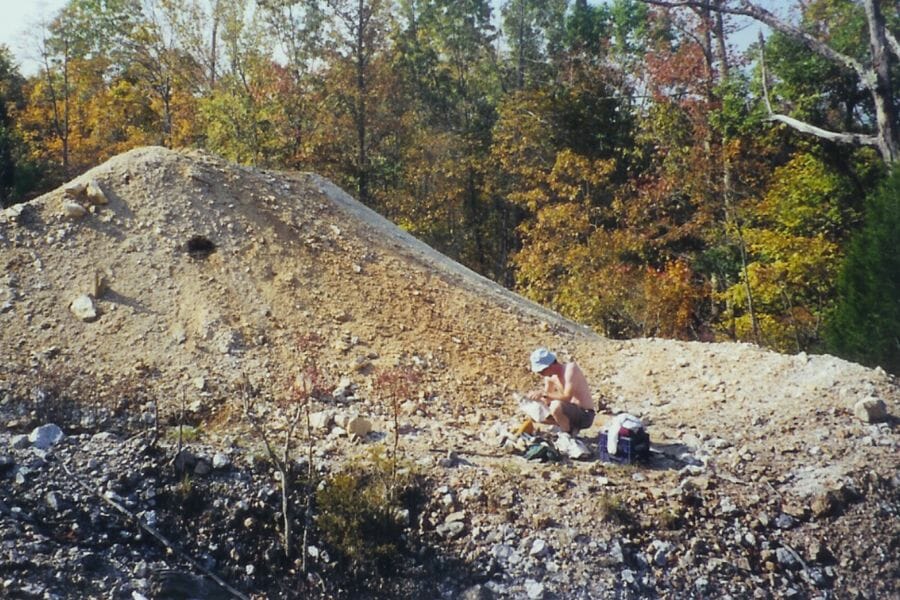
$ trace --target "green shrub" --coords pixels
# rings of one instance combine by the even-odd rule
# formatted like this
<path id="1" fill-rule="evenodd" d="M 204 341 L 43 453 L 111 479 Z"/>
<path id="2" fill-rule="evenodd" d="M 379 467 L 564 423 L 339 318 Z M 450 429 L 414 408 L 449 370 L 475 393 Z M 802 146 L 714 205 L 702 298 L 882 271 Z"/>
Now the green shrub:
<path id="1" fill-rule="evenodd" d="M 362 573 L 390 574 L 403 549 L 403 524 L 399 516 L 400 507 L 391 497 L 396 497 L 385 483 L 389 478 L 378 473 L 368 472 L 362 469 L 354 469 L 335 474 L 327 479 L 316 493 L 317 512 L 315 521 L 323 540 L 336 554 L 337 558 L 353 570 Z M 374 472 L 378 467 L 371 467 Z"/>
<path id="2" fill-rule="evenodd" d="M 328 478 L 316 493 L 316 526 L 322 539 L 341 561 L 352 569 L 364 573 L 391 574 L 404 547 L 404 523 L 400 514 L 415 497 L 416 486 L 412 485 L 409 474 L 400 478 L 393 472 L 392 461 L 375 453 L 367 464 L 335 474 Z"/>
<path id="3" fill-rule="evenodd" d="M 896 166 L 878 191 L 867 198 L 864 227 L 851 241 L 838 282 L 838 304 L 831 316 L 826 335 L 829 349 L 837 355 L 871 366 L 879 365 L 889 372 L 900 375 L 900 254 L 897 250 L 900 246 L 900 166 Z"/>
<path id="4" fill-rule="evenodd" d="M 599 498 L 597 505 L 600 512 L 601 521 L 615 523 L 622 525 L 629 525 L 633 520 L 633 516 L 622 498 L 616 495 L 604 495 Z"/>

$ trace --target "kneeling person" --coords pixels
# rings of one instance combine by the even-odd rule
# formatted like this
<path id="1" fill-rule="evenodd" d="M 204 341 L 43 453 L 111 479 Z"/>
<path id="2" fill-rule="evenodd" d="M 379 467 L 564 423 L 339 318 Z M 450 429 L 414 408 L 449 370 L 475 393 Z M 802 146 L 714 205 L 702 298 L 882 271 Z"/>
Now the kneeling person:
<path id="1" fill-rule="evenodd" d="M 587 381 L 581 369 L 575 362 L 563 363 L 558 362 L 555 355 L 545 348 L 538 348 L 531 355 L 530 359 L 532 372 L 540 374 L 543 378 L 543 388 L 532 392 L 528 395 L 529 399 L 543 401 L 549 408 L 551 414 L 546 423 L 556 423 L 562 431 L 569 433 L 590 427 L 595 418 L 595 408 Z"/>

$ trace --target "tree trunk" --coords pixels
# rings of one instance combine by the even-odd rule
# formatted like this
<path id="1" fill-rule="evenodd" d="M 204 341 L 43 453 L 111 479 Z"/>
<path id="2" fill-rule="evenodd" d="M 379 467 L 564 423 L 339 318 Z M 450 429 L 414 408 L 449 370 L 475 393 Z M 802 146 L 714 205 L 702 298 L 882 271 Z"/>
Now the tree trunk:
<path id="1" fill-rule="evenodd" d="M 365 0 L 358 0 L 358 14 L 356 47 L 357 87 L 357 142 L 358 146 L 357 171 L 359 201 L 365 204 L 369 203 L 369 190 L 366 140 L 367 134 L 366 103 L 367 86 L 366 75 L 366 53 L 365 40 L 366 40 Z"/>
<path id="2" fill-rule="evenodd" d="M 895 99 L 893 94 L 890 70 L 890 64 L 885 33 L 885 20 L 878 3 L 874 0 L 865 0 L 864 5 L 868 23 L 870 47 L 872 54 L 872 74 L 874 81 L 868 86 L 871 91 L 876 110 L 876 117 L 878 136 L 878 148 L 885 162 L 890 163 L 898 161 L 898 139 L 897 122 L 894 104 Z"/>

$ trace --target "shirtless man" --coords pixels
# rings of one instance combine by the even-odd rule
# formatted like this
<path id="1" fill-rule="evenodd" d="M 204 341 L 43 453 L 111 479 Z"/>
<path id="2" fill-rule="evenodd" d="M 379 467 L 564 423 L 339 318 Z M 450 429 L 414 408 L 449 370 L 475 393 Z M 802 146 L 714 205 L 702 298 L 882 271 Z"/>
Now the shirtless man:
<path id="1" fill-rule="evenodd" d="M 545 348 L 538 348 L 531 355 L 530 359 L 532 372 L 540 374 L 543 378 L 543 389 L 535 390 L 528 395 L 529 399 L 541 401 L 549 406 L 551 416 L 548 418 L 548 422 L 555 422 L 562 431 L 570 433 L 574 430 L 586 429 L 592 425 L 595 415 L 595 407 L 587 381 L 580 367 L 574 362 L 563 364 L 557 361 L 556 356 Z"/>

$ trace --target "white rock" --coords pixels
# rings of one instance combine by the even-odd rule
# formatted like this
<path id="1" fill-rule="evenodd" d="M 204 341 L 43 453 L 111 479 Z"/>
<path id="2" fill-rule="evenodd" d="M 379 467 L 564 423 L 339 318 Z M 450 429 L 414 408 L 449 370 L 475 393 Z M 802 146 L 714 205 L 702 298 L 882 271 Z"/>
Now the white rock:
<path id="1" fill-rule="evenodd" d="M 346 429 L 349 435 L 360 438 L 364 438 L 372 429 L 372 424 L 369 420 L 359 416 L 357 416 L 347 421 Z"/>
<path id="2" fill-rule="evenodd" d="M 525 590 L 527 595 L 529 599 L 533 600 L 537 600 L 544 597 L 544 585 L 541 583 L 530 579 L 525 581 Z"/>
<path id="3" fill-rule="evenodd" d="M 91 180 L 87 185 L 85 192 L 86 197 L 95 205 L 104 205 L 108 204 L 108 199 L 96 180 Z"/>
<path id="4" fill-rule="evenodd" d="M 484 499 L 485 495 L 481 487 L 477 483 L 470 488 L 464 488 L 459 495 L 460 500 L 463 504 L 467 504 L 471 502 L 478 502 Z"/>
<path id="5" fill-rule="evenodd" d="M 529 551 L 529 555 L 533 557 L 538 558 L 545 556 L 549 551 L 549 547 L 544 539 L 538 538 L 532 542 L 531 547 Z"/>
<path id="6" fill-rule="evenodd" d="M 651 551 L 653 555 L 653 562 L 658 566 L 663 567 L 667 565 L 674 547 L 671 543 L 660 540 L 654 540 L 651 545 Z"/>
<path id="7" fill-rule="evenodd" d="M 868 397 L 856 403 L 854 407 L 854 414 L 863 421 L 869 423 L 874 423 L 886 420 L 888 416 L 886 404 L 883 400 L 873 397 Z"/>
<path id="8" fill-rule="evenodd" d="M 501 543 L 493 546 L 491 550 L 491 554 L 497 561 L 504 562 L 508 560 L 512 554 L 514 550 L 510 545 Z"/>
<path id="9" fill-rule="evenodd" d="M 87 294 L 82 294 L 75 298 L 70 305 L 70 311 L 79 319 L 85 322 L 90 322 L 97 319 L 98 314 L 92 299 Z"/>
<path id="10" fill-rule="evenodd" d="M 728 516 L 732 515 L 738 512 L 738 508 L 730 497 L 725 496 L 720 499 L 719 504 L 719 509 L 723 515 Z"/>
<path id="11" fill-rule="evenodd" d="M 79 203 L 71 201 L 65 201 L 62 205 L 62 210 L 65 217 L 72 219 L 79 219 L 83 217 L 87 214 L 87 210 Z"/>
<path id="12" fill-rule="evenodd" d="M 446 539 L 455 539 L 461 536 L 466 531 L 466 526 L 464 522 L 458 521 L 452 521 L 454 522 L 444 523 L 437 526 L 435 530 L 437 534 Z"/>
<path id="13" fill-rule="evenodd" d="M 343 376 L 339 383 L 332 392 L 332 396 L 336 399 L 341 400 L 345 400 L 353 395 L 353 389 L 354 385 L 352 381 L 349 377 Z"/>
<path id="14" fill-rule="evenodd" d="M 57 425 L 50 423 L 36 428 L 32 431 L 28 438 L 32 445 L 36 448 L 44 450 L 49 448 L 56 444 L 64 438 L 63 432 Z"/>
<path id="15" fill-rule="evenodd" d="M 0 211 L 0 216 L 4 217 L 0 221 L 17 222 L 23 213 L 26 207 L 26 203 L 19 203 Z"/>
<path id="16" fill-rule="evenodd" d="M 334 412 L 329 410 L 324 410 L 310 414 L 310 425 L 313 430 L 323 430 L 328 428 L 334 420 Z"/>
<path id="17" fill-rule="evenodd" d="M 178 344 L 184 344 L 187 338 L 187 334 L 184 326 L 180 324 L 176 324 L 173 328 L 171 332 L 172 338 Z"/>
<path id="18" fill-rule="evenodd" d="M 213 455 L 212 464 L 214 469 L 222 469 L 230 465 L 231 463 L 229 456 L 221 452 L 218 452 Z"/>
<path id="19" fill-rule="evenodd" d="M 449 514 L 447 516 L 445 519 L 445 523 L 449 523 L 459 521 L 465 521 L 466 516 L 466 512 L 463 510 L 459 510 L 461 511 L 456 511 Z"/>
<path id="20" fill-rule="evenodd" d="M 77 198 L 84 193 L 87 187 L 87 184 L 83 182 L 77 182 L 68 185 L 64 189 L 64 193 L 65 195 L 73 198 Z"/>
<path id="21" fill-rule="evenodd" d="M 731 447 L 732 443 L 722 438 L 717 438 L 710 439 L 707 443 L 708 447 L 718 450 L 723 450 Z"/>

